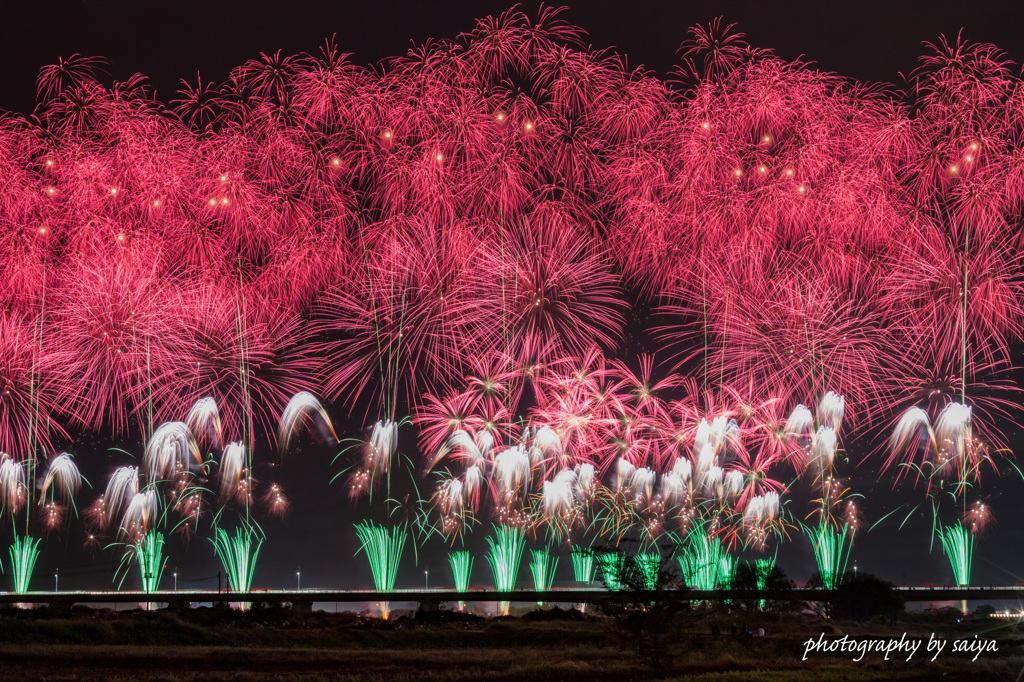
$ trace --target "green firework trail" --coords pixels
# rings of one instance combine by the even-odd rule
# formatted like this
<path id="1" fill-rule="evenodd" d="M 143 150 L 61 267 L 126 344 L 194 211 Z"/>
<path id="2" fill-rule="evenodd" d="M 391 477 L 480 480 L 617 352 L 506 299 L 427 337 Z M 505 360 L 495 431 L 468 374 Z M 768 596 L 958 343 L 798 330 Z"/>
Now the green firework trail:
<path id="1" fill-rule="evenodd" d="M 464 592 L 468 590 L 473 564 L 473 558 L 470 552 L 465 550 L 448 553 L 448 557 L 452 572 L 455 585 L 456 592 Z"/>
<path id="2" fill-rule="evenodd" d="M 827 590 L 838 588 L 842 581 L 852 544 L 853 534 L 848 524 L 843 524 L 842 528 L 835 528 L 825 522 L 821 522 L 815 531 L 805 527 L 805 531 L 812 539 L 815 558 L 819 571 L 822 587 Z"/>
<path id="3" fill-rule="evenodd" d="M 709 533 L 706 523 L 694 523 L 683 544 L 681 556 L 677 557 L 686 585 L 692 589 L 706 591 L 714 590 L 719 586 L 721 579 L 722 562 L 727 556 L 719 538 Z"/>
<path id="4" fill-rule="evenodd" d="M 514 589 L 525 542 L 525 530 L 518 527 L 499 525 L 494 528 L 495 533 L 494 538 L 486 538 L 489 548 L 486 556 L 491 567 L 496 589 L 500 591 L 509 591 Z M 499 604 L 502 615 L 507 615 L 509 607 L 508 601 Z"/>
<path id="5" fill-rule="evenodd" d="M 20 594 L 27 592 L 40 551 L 39 546 L 42 540 L 26 536 L 22 537 L 16 536 L 9 550 L 11 560 L 14 573 L 14 592 Z"/>
<path id="6" fill-rule="evenodd" d="M 257 559 L 264 537 L 257 526 L 244 524 L 236 527 L 233 537 L 221 528 L 215 528 L 215 534 L 211 541 L 227 576 L 229 586 L 232 591 L 243 592 L 250 590 Z"/>
<path id="7" fill-rule="evenodd" d="M 570 552 L 576 582 L 585 583 L 591 583 L 595 580 L 596 568 L 593 550 L 589 548 L 574 547 Z"/>
<path id="8" fill-rule="evenodd" d="M 974 538 L 961 522 L 957 521 L 955 525 L 947 526 L 939 531 L 944 551 L 951 565 L 957 585 L 964 588 L 970 584 L 970 579 Z"/>
<path id="9" fill-rule="evenodd" d="M 767 586 L 768 581 L 775 568 L 776 556 L 769 558 L 759 558 L 755 560 L 753 568 L 756 584 L 758 590 L 764 590 Z M 759 602 L 759 608 L 764 609 L 766 605 L 766 600 L 762 598 Z"/>
<path id="10" fill-rule="evenodd" d="M 139 568 L 143 589 L 147 593 L 156 591 L 159 587 L 164 569 L 163 555 L 164 537 L 160 532 L 150 531 L 138 542 L 134 546 L 135 557 Z"/>
<path id="11" fill-rule="evenodd" d="M 530 569 L 533 577 L 535 589 L 539 591 L 549 590 L 553 586 L 555 572 L 558 562 L 558 558 L 552 556 L 548 550 L 531 550 L 532 559 L 530 563 Z M 537 604 L 542 605 L 542 601 Z"/>
<path id="12" fill-rule="evenodd" d="M 622 577 L 625 570 L 626 559 L 624 554 L 620 551 L 615 551 L 611 552 L 607 552 L 597 555 L 597 561 L 601 571 L 602 579 L 607 588 L 614 591 L 622 589 Z"/>
<path id="13" fill-rule="evenodd" d="M 376 587 L 378 591 L 390 591 L 394 589 L 398 568 L 408 535 L 403 527 L 390 528 L 367 520 L 355 524 L 355 529 L 361 545 L 361 549 L 367 556 Z M 386 620 L 390 614 L 389 602 L 381 602 L 380 612 L 382 618 Z"/>
<path id="14" fill-rule="evenodd" d="M 636 555 L 635 561 L 641 573 L 645 587 L 649 590 L 653 590 L 657 588 L 658 579 L 662 561 L 661 555 L 656 553 L 641 553 Z"/>

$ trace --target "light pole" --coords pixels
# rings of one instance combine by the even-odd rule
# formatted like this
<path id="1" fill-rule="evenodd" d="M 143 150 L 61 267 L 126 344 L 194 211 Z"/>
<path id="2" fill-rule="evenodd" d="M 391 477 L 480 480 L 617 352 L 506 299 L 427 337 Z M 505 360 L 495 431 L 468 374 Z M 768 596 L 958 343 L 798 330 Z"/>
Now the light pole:
<path id="1" fill-rule="evenodd" d="M 428 569 L 424 571 L 425 581 L 425 589 L 429 590 L 429 569 Z"/>
<path id="2" fill-rule="evenodd" d="M 58 592 L 59 591 L 58 587 L 59 569 L 60 568 L 55 568 L 54 578 L 55 582 L 55 587 L 54 592 Z"/>
<path id="3" fill-rule="evenodd" d="M 301 592 L 301 568 L 300 566 L 296 573 L 297 583 L 297 591 Z"/>
<path id="4" fill-rule="evenodd" d="M 173 573 L 174 581 L 174 591 L 178 590 L 177 589 L 177 583 L 178 573 L 176 568 Z"/>
<path id="5" fill-rule="evenodd" d="M 853 570 L 854 568 L 854 572 L 856 578 L 858 571 L 857 561 L 855 559 Z"/>

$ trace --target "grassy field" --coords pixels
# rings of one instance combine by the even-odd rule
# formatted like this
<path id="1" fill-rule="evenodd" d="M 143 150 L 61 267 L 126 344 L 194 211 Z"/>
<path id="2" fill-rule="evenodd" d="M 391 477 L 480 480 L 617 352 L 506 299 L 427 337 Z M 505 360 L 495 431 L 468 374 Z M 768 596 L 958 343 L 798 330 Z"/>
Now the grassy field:
<path id="1" fill-rule="evenodd" d="M 350 614 L 298 613 L 281 609 L 258 609 L 245 613 L 224 609 L 143 611 L 37 610 L 0 610 L 0 680 L 281 680 L 661 680 L 690 679 L 711 681 L 754 680 L 797 682 L 804 680 L 1016 680 L 1024 664 L 1024 632 L 1018 633 L 1013 622 L 978 617 L 957 624 L 954 616 L 909 616 L 896 624 L 846 624 L 795 615 L 766 615 L 746 624 L 751 628 L 766 627 L 766 637 L 731 636 L 731 626 L 741 619 L 726 612 L 689 612 L 667 629 L 660 662 L 654 663 L 638 649 L 635 635 L 610 619 L 553 612 L 490 620 L 446 614 L 420 614 L 414 621 L 403 617 L 387 623 Z M 978 637 L 997 640 L 999 651 L 985 653 L 972 663 L 973 654 L 944 651 L 935 662 L 921 649 L 909 663 L 896 654 L 886 663 L 882 654 L 868 653 L 860 663 L 851 661 L 855 654 L 810 654 L 804 662 L 804 642 L 823 633 L 828 637 L 927 637 L 933 633 L 949 640 Z M 715 624 L 725 635 L 710 634 Z"/>

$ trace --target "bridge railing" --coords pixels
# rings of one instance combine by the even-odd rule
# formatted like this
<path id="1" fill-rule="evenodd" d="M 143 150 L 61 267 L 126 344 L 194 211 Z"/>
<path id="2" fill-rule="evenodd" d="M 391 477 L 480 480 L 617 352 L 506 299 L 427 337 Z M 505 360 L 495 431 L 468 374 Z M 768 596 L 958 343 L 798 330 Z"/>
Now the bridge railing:
<path id="1" fill-rule="evenodd" d="M 23 603 L 76 603 L 87 604 L 124 603 L 307 602 L 375 602 L 382 601 L 434 603 L 452 601 L 481 602 L 504 601 L 516 602 L 587 603 L 605 600 L 614 595 L 617 600 L 631 594 L 638 602 L 653 598 L 650 592 L 611 592 L 605 589 L 589 587 L 559 587 L 545 590 L 523 589 L 502 592 L 491 589 L 471 589 L 463 592 L 442 588 L 397 589 L 384 592 L 368 589 L 345 590 L 313 588 L 300 590 L 286 589 L 256 589 L 243 592 L 224 590 L 168 590 L 148 592 L 119 590 L 101 591 L 38 591 L 22 593 L 0 592 L 0 604 Z M 1024 586 L 978 586 L 974 587 L 905 585 L 895 587 L 904 599 L 912 602 L 986 599 L 991 600 L 1024 599 Z M 798 587 L 792 589 L 685 591 L 675 594 L 692 601 L 711 601 L 755 599 L 814 601 L 828 601 L 835 593 L 820 588 Z"/>

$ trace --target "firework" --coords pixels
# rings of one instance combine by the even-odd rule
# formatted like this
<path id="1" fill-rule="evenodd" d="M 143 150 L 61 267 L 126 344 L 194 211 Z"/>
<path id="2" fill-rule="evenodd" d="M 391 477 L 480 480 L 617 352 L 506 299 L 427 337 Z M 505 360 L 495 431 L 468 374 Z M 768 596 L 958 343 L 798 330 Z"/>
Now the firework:
<path id="1" fill-rule="evenodd" d="M 20 462 L 16 462 L 5 453 L 0 453 L 0 499 L 2 499 L 3 511 L 15 516 L 24 503 L 26 498 L 25 477 L 24 467 Z"/>
<path id="2" fill-rule="evenodd" d="M 55 413 L 61 409 L 60 388 L 53 379 L 55 357 L 52 349 L 39 350 L 38 345 L 38 329 L 32 331 L 32 326 L 16 316 L 0 313 L 0 384 L 3 388 L 3 408 L 0 412 L 0 450 L 14 453 L 17 459 L 30 456 L 38 448 L 49 452 L 53 437 L 67 436 Z"/>
<path id="3" fill-rule="evenodd" d="M 753 567 L 753 572 L 755 577 L 757 589 L 762 590 L 766 589 L 768 581 L 775 569 L 776 556 L 768 558 L 759 558 L 755 560 Z M 764 609 L 767 601 L 763 599 L 759 603 L 759 608 Z"/>
<path id="4" fill-rule="evenodd" d="M 221 461 L 218 473 L 220 480 L 220 493 L 222 500 L 228 500 L 240 496 L 243 501 L 248 500 L 248 491 L 246 490 L 247 480 L 244 474 L 247 463 L 246 448 L 242 442 L 232 442 L 226 446 L 221 457 Z"/>
<path id="5" fill-rule="evenodd" d="M 668 535 L 681 536 L 688 583 L 712 587 L 729 582 L 729 552 L 740 544 L 761 551 L 787 535 L 790 467 L 815 497 L 807 521 L 822 575 L 841 570 L 858 526 L 856 496 L 837 474 L 846 459 L 844 438 L 865 443 L 866 466 L 925 483 L 943 535 L 949 497 L 972 539 L 990 518 L 990 510 L 968 506 L 965 493 L 998 464 L 1021 411 L 1015 355 L 1024 336 L 1024 259 L 1018 246 L 1024 191 L 1020 76 L 997 47 L 942 38 L 929 46 L 907 87 L 871 88 L 755 47 L 722 21 L 691 29 L 674 83 L 585 47 L 582 32 L 547 8 L 533 18 L 517 10 L 483 20 L 456 40 L 432 41 L 371 69 L 353 64 L 331 40 L 317 54 L 266 53 L 230 71 L 226 83 L 191 78 L 166 106 L 156 102 L 141 76 L 111 83 L 102 59 L 76 55 L 41 69 L 33 117 L 0 116 L 0 452 L 0 505 L 13 517 L 39 500 L 49 530 L 70 507 L 80 479 L 70 459 L 50 456 L 68 432 L 106 432 L 125 442 L 146 441 L 140 469 L 119 468 L 87 513 L 91 536 L 106 529 L 131 544 L 156 531 L 173 509 L 195 533 L 211 465 L 217 520 L 234 503 L 249 523 L 256 495 L 273 515 L 289 506 L 277 483 L 257 492 L 252 460 L 257 444 L 285 450 L 311 425 L 326 444 L 337 441 L 327 410 L 374 413 L 348 480 L 352 498 L 390 490 L 403 411 L 419 429 L 419 469 L 440 476 L 433 498 L 442 534 L 450 538 L 484 517 L 570 545 L 586 533 L 652 547 Z M 673 350 L 664 367 L 639 349 L 654 341 Z M 894 424 L 886 456 L 875 435 Z"/>
<path id="6" fill-rule="evenodd" d="M 40 553 L 39 547 L 41 540 L 37 538 L 16 536 L 9 550 L 13 572 L 13 592 L 18 593 L 24 593 L 28 591 L 31 578 L 34 572 L 35 565 Z"/>
<path id="7" fill-rule="evenodd" d="M 514 589 L 525 541 L 525 531 L 520 527 L 498 525 L 494 526 L 494 537 L 486 538 L 488 546 L 487 558 L 491 568 L 496 591 L 506 592 Z M 509 602 L 501 602 L 499 606 L 502 615 L 508 615 Z"/>
<path id="8" fill-rule="evenodd" d="M 721 584 L 723 563 L 729 560 L 719 537 L 711 533 L 707 523 L 698 521 L 694 523 L 681 546 L 681 554 L 677 557 L 686 585 L 692 589 L 701 590 L 714 590 Z"/>
<path id="9" fill-rule="evenodd" d="M 208 283 L 181 293 L 175 300 L 180 314 L 174 318 L 178 326 L 168 337 L 175 340 L 176 346 L 168 357 L 153 365 L 150 398 L 155 414 L 166 419 L 186 414 L 202 400 L 209 398 L 214 404 L 203 403 L 191 417 L 192 422 L 204 424 L 201 434 L 209 442 L 212 431 L 221 440 L 218 430 L 239 434 L 243 442 L 248 442 L 256 428 L 273 442 L 280 413 L 295 394 L 315 388 L 314 376 L 319 367 L 309 343 L 301 343 L 304 331 L 294 314 L 276 307 L 273 303 L 254 300 L 251 293 L 226 284 L 218 287 Z"/>
<path id="10" fill-rule="evenodd" d="M 450 552 L 448 556 L 455 584 L 455 588 L 457 592 L 465 592 L 469 586 L 473 563 L 473 556 L 467 551 Z M 465 606 L 465 602 L 459 600 L 458 605 L 460 611 L 464 610 Z"/>
<path id="11" fill-rule="evenodd" d="M 662 563 L 662 558 L 660 554 L 656 553 L 639 553 L 633 558 L 640 572 L 644 587 L 649 590 L 653 590 L 657 589 Z"/>
<path id="12" fill-rule="evenodd" d="M 571 549 L 570 554 L 573 565 L 574 575 L 576 582 L 591 584 L 595 578 L 597 568 L 594 559 L 595 555 L 593 549 L 576 546 Z"/>
<path id="13" fill-rule="evenodd" d="M 150 489 L 145 491 L 135 493 L 131 498 L 126 507 L 123 518 L 118 529 L 119 534 L 132 538 L 141 537 L 147 534 L 154 526 L 157 520 L 159 499 L 155 490 Z"/>
<path id="14" fill-rule="evenodd" d="M 261 499 L 268 515 L 279 518 L 285 517 L 289 512 L 291 507 L 290 502 L 279 484 L 275 483 L 271 483 L 266 488 L 266 490 Z"/>
<path id="15" fill-rule="evenodd" d="M 933 476 L 958 481 L 961 486 L 980 477 L 982 463 L 993 464 L 989 448 L 973 435 L 971 407 L 951 401 L 940 412 L 933 427 L 926 411 L 917 407 L 910 408 L 901 416 L 894 429 L 891 439 L 892 452 L 884 466 L 890 466 L 902 455 L 907 466 L 901 467 L 898 476 L 911 469 L 929 478 Z"/>
<path id="16" fill-rule="evenodd" d="M 624 586 L 622 579 L 626 564 L 626 557 L 624 553 L 620 551 L 608 551 L 596 554 L 597 562 L 600 568 L 602 581 L 609 590 L 615 591 L 623 588 Z"/>
<path id="17" fill-rule="evenodd" d="M 818 516 L 816 528 L 800 523 L 802 531 L 811 540 L 821 585 L 829 590 L 838 588 L 844 576 L 855 533 L 860 525 L 857 507 L 843 481 L 836 476 L 836 454 L 839 449 L 839 428 L 842 423 L 846 408 L 846 399 L 829 390 L 821 399 L 813 417 L 809 409 L 801 405 L 796 408 L 786 428 L 787 435 L 796 449 L 795 455 L 803 468 L 813 476 L 813 484 L 821 496 L 814 500 L 815 509 L 811 513 Z"/>
<path id="18" fill-rule="evenodd" d="M 933 522 L 958 586 L 967 586 L 970 581 L 975 537 L 984 531 L 993 518 L 991 507 L 980 500 L 968 507 L 966 497 L 967 487 L 979 481 L 983 462 L 993 465 L 990 449 L 986 443 L 975 436 L 972 421 L 972 408 L 961 402 L 946 403 L 933 425 L 926 411 L 918 407 L 910 407 L 897 422 L 890 441 L 892 451 L 884 466 L 889 466 L 903 454 L 903 469 L 913 469 L 917 474 L 916 479 L 925 478 L 928 494 L 932 501 Z M 952 524 L 944 525 L 940 517 L 940 508 L 951 497 L 954 504 L 959 501 L 963 506 L 962 517 Z M 948 494 L 944 488 L 944 480 L 952 484 Z M 961 607 L 966 614 L 967 606 L 964 600 Z M 965 389 L 961 384 L 961 401 Z"/>
<path id="19" fill-rule="evenodd" d="M 213 398 L 205 397 L 197 401 L 190 409 L 186 418 L 185 423 L 190 433 L 194 435 L 203 442 L 221 448 L 223 444 L 223 430 L 216 402 Z"/>
<path id="20" fill-rule="evenodd" d="M 804 531 L 811 540 L 813 545 L 814 554 L 822 587 L 827 590 L 838 588 L 845 573 L 851 545 L 853 533 L 849 525 L 845 524 L 837 528 L 823 522 L 816 528 L 804 526 Z"/>
<path id="21" fill-rule="evenodd" d="M 187 425 L 182 422 L 169 422 L 159 425 L 147 443 L 143 460 L 143 466 L 150 482 L 165 481 L 183 471 L 187 471 L 191 458 L 202 468 L 203 462 L 196 444 Z"/>
<path id="22" fill-rule="evenodd" d="M 134 553 L 144 592 L 152 592 L 158 590 L 165 565 L 163 552 L 164 544 L 164 537 L 160 532 L 150 531 L 142 539 L 134 544 Z"/>
<path id="23" fill-rule="evenodd" d="M 554 577 L 558 562 L 558 558 L 551 555 L 549 550 L 546 549 L 542 550 L 531 550 L 532 558 L 530 564 L 530 570 L 533 577 L 534 584 L 534 588 L 539 591 L 550 590 L 553 584 Z M 543 605 L 543 602 L 538 602 L 538 605 Z"/>
<path id="24" fill-rule="evenodd" d="M 468 589 L 470 576 L 472 571 L 473 559 L 471 554 L 467 551 L 463 551 L 453 552 L 449 554 L 449 562 L 451 566 L 455 583 L 455 587 L 458 592 L 464 592 Z"/>
<path id="25" fill-rule="evenodd" d="M 957 586 L 964 587 L 970 585 L 970 580 L 974 538 L 973 534 L 958 521 L 954 524 L 940 529 L 939 534 L 943 548 L 952 569 Z"/>
<path id="26" fill-rule="evenodd" d="M 738 558 L 733 556 L 725 555 L 720 559 L 719 566 L 719 584 L 724 589 L 731 589 L 733 585 L 733 581 L 735 577 L 735 572 L 738 562 Z"/>
<path id="27" fill-rule="evenodd" d="M 220 527 L 214 527 L 214 537 L 211 541 L 226 575 L 230 589 L 237 592 L 246 592 L 250 590 L 258 556 L 264 539 L 262 531 L 256 525 L 240 525 L 235 528 L 233 536 Z"/>
<path id="28" fill-rule="evenodd" d="M 393 591 L 396 579 L 398 567 L 407 538 L 407 533 L 403 528 L 382 526 L 367 520 L 354 525 L 361 545 L 361 549 L 366 555 L 378 591 Z M 390 612 L 389 602 L 381 602 L 380 607 L 381 618 L 388 619 Z"/>
<path id="29" fill-rule="evenodd" d="M 62 453 L 50 460 L 40 491 L 40 501 L 46 498 L 47 491 L 51 492 L 52 497 L 67 500 L 72 499 L 81 487 L 82 478 L 70 454 Z"/>
<path id="30" fill-rule="evenodd" d="M 95 520 L 100 528 L 105 528 L 116 519 L 120 519 L 127 510 L 139 491 L 139 484 L 138 467 L 124 467 L 117 468 L 108 481 L 105 493 L 97 502 L 99 503 Z"/>
<path id="31" fill-rule="evenodd" d="M 370 437 L 362 442 L 356 440 L 356 445 L 361 452 L 361 460 L 349 478 L 349 497 L 355 498 L 363 494 L 372 494 L 374 482 L 383 476 L 390 490 L 390 472 L 394 465 L 393 461 L 398 450 L 398 433 L 399 423 L 388 420 L 377 422 L 371 429 Z"/>
<path id="32" fill-rule="evenodd" d="M 330 437 L 329 444 L 338 440 L 329 416 L 317 398 L 308 392 L 299 392 L 288 402 L 282 414 L 278 429 L 278 444 L 282 451 L 287 451 L 290 440 L 300 424 L 315 423 L 321 431 L 321 435 L 326 439 Z M 319 417 L 319 420 L 314 420 L 314 416 Z"/>

